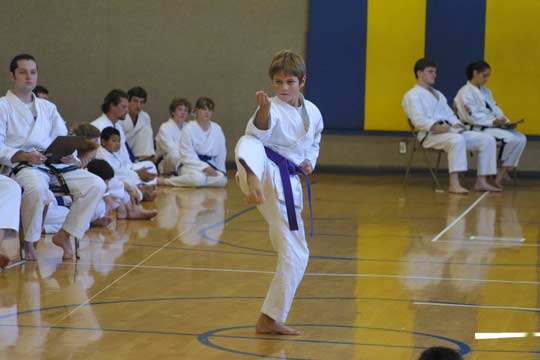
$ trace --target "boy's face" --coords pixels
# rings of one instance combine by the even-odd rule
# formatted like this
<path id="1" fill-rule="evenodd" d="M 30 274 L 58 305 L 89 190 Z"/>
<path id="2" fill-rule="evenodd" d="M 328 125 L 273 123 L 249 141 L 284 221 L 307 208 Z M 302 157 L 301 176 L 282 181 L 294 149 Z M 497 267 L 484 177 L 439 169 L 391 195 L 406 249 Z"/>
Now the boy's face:
<path id="1" fill-rule="evenodd" d="M 305 76 L 301 79 L 291 74 L 280 72 L 273 75 L 272 86 L 275 93 L 278 98 L 283 101 L 296 106 L 301 90 L 305 84 Z"/>
<path id="2" fill-rule="evenodd" d="M 434 86 L 437 75 L 437 69 L 434 67 L 428 67 L 423 70 L 417 72 L 418 76 L 418 79 L 422 81 L 424 83 L 430 86 Z"/>
<path id="3" fill-rule="evenodd" d="M 180 124 L 186 121 L 186 120 L 189 115 L 188 109 L 185 105 L 181 105 L 176 107 L 175 111 L 171 114 L 173 119 L 176 123 Z"/>
<path id="4" fill-rule="evenodd" d="M 474 70 L 473 76 L 474 76 L 473 80 L 477 80 L 475 81 L 482 86 L 486 84 L 489 79 L 491 71 L 490 69 L 487 69 L 481 72 L 475 71 Z"/>
<path id="5" fill-rule="evenodd" d="M 115 153 L 113 152 L 118 152 L 120 149 L 121 144 L 120 143 L 120 137 L 117 135 L 113 135 L 107 140 L 102 140 L 102 146 L 103 146 L 109 151 Z"/>
<path id="6" fill-rule="evenodd" d="M 19 91 L 29 93 L 36 87 L 38 78 L 38 72 L 37 65 L 34 61 L 30 60 L 19 60 L 17 63 L 17 67 L 14 73 L 10 73 L 10 79 L 14 82 L 13 89 Z"/>
<path id="7" fill-rule="evenodd" d="M 196 117 L 198 120 L 205 121 L 210 121 L 212 116 L 213 111 L 208 109 L 209 108 L 205 108 L 203 109 L 197 109 L 196 112 Z"/>
<path id="8" fill-rule="evenodd" d="M 142 111 L 144 106 L 146 102 L 146 99 L 135 96 L 133 96 L 129 101 L 129 106 L 128 104 L 129 109 L 129 113 L 137 115 Z"/>
<path id="9" fill-rule="evenodd" d="M 37 93 L 37 95 L 35 95 L 39 98 L 48 100 L 49 99 L 49 95 L 45 93 Z"/>

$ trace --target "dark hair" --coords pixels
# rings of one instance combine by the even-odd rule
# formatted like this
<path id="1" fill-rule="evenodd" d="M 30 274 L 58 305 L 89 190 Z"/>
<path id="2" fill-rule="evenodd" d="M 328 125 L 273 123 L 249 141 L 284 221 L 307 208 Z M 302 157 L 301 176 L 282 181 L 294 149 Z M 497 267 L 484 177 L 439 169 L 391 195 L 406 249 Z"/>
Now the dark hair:
<path id="1" fill-rule="evenodd" d="M 130 100 L 133 98 L 131 97 L 136 97 L 144 99 L 146 103 L 147 97 L 147 92 L 141 87 L 136 86 L 128 90 L 127 94 L 128 96 L 128 100 Z"/>
<path id="2" fill-rule="evenodd" d="M 436 62 L 433 60 L 429 58 L 421 58 L 415 63 L 414 68 L 414 74 L 416 78 L 418 78 L 417 71 L 422 71 L 429 67 L 437 68 Z"/>
<path id="3" fill-rule="evenodd" d="M 463 360 L 463 357 L 455 350 L 445 347 L 431 347 L 423 352 L 418 360 Z"/>
<path id="4" fill-rule="evenodd" d="M 122 90 L 118 89 L 114 89 L 107 94 L 101 107 L 101 109 L 103 113 L 107 113 L 109 110 L 111 105 L 118 105 L 121 101 L 122 98 L 128 99 L 128 95 Z"/>
<path id="5" fill-rule="evenodd" d="M 474 77 L 474 73 L 475 71 L 480 73 L 486 70 L 491 68 L 489 64 L 486 62 L 482 60 L 481 60 L 469 64 L 466 68 L 466 75 L 468 80 L 470 80 Z"/>
<path id="6" fill-rule="evenodd" d="M 274 75 L 281 72 L 295 76 L 301 81 L 302 81 L 306 73 L 306 66 L 303 58 L 299 55 L 289 50 L 284 50 L 275 54 L 270 65 L 268 73 L 271 79 L 273 79 Z"/>
<path id="7" fill-rule="evenodd" d="M 107 141 L 108 140 L 113 136 L 115 135 L 120 137 L 120 131 L 113 127 L 108 127 L 104 128 L 101 132 L 100 136 L 101 140 Z"/>
<path id="8" fill-rule="evenodd" d="M 78 125 L 73 129 L 73 133 L 77 136 L 83 136 L 85 137 L 94 139 L 95 138 L 100 138 L 101 134 L 98 128 L 89 123 L 83 123 Z"/>
<path id="9" fill-rule="evenodd" d="M 207 109 L 211 111 L 213 111 L 215 107 L 215 104 L 213 100 L 208 97 L 199 97 L 196 102 L 195 106 L 195 110 L 200 109 Z"/>
<path id="10" fill-rule="evenodd" d="M 49 92 L 48 89 L 41 85 L 37 85 L 33 90 L 33 91 L 35 95 L 42 94 L 47 94 L 48 96 Z"/>
<path id="11" fill-rule="evenodd" d="M 113 168 L 110 165 L 107 161 L 100 159 L 94 159 L 88 163 L 87 168 L 88 171 L 98 176 L 102 179 L 104 180 L 108 180 L 114 177 L 115 175 Z"/>
<path id="12" fill-rule="evenodd" d="M 183 98 L 174 98 L 171 102 L 169 106 L 169 113 L 171 114 L 180 106 L 184 106 L 188 109 L 188 113 L 191 113 L 192 107 L 191 103 L 187 99 Z"/>
<path id="13" fill-rule="evenodd" d="M 37 65 L 37 62 L 33 56 L 29 54 L 20 54 L 18 55 L 17 55 L 11 60 L 10 65 L 10 72 L 14 74 L 18 66 L 18 62 L 22 60 L 29 60 L 34 61 Z"/>

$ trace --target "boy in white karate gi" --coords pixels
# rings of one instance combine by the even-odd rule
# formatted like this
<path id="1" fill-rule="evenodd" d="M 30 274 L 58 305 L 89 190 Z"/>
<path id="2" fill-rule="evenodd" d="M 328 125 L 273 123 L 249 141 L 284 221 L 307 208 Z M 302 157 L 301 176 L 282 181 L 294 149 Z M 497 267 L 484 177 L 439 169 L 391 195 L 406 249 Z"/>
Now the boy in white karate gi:
<path id="1" fill-rule="evenodd" d="M 168 178 L 160 178 L 157 182 L 161 185 L 165 185 L 181 187 L 223 187 L 227 185 L 226 167 L 225 169 L 226 151 L 225 137 L 221 128 L 216 122 L 212 121 L 212 116 L 215 106 L 214 101 L 206 97 L 202 97 L 197 100 L 195 107 L 195 115 L 196 119 L 185 124 L 182 130 L 180 141 L 180 154 L 181 164 L 179 176 L 175 176 Z"/>
<path id="2" fill-rule="evenodd" d="M 41 237 L 44 210 L 46 205 L 55 200 L 49 186 L 52 177 L 50 169 L 44 165 L 46 158 L 42 153 L 58 135 L 67 135 L 67 129 L 55 105 L 46 100 L 37 98 L 32 92 L 37 83 L 38 73 L 37 63 L 31 55 L 22 54 L 15 57 L 10 63 L 10 78 L 14 86 L 0 101 L 0 162 L 9 172 L 13 172 L 13 178 L 23 189 L 21 212 L 22 227 L 24 232 L 24 247 L 27 261 L 37 260 L 34 245 Z M 52 164 L 57 171 L 62 172 L 73 199 L 73 205 L 60 231 L 53 236 L 52 242 L 63 249 L 65 259 L 72 259 L 73 251 L 70 241 L 70 235 L 82 238 L 89 226 L 90 220 L 98 202 L 105 190 L 105 185 L 102 180 L 72 164 L 74 160 L 73 156 L 61 158 L 62 164 Z"/>
<path id="3" fill-rule="evenodd" d="M 418 132 L 418 139 L 425 148 L 443 149 L 447 154 L 449 166 L 449 193 L 467 194 L 468 190 L 461 185 L 459 179 L 459 172 L 467 171 L 467 151 L 471 150 L 478 153 L 477 179 L 474 188 L 478 191 L 500 191 L 500 189 L 488 183 L 487 176 L 496 175 L 496 142 L 491 136 L 473 131 L 467 131 L 465 127 L 455 115 L 449 106 L 446 99 L 442 93 L 433 88 L 435 83 L 437 66 L 433 60 L 424 58 L 417 61 L 414 67 L 414 71 L 418 84 L 405 94 L 402 103 L 403 108 L 413 126 Z"/>
<path id="4" fill-rule="evenodd" d="M 470 126 L 471 130 L 485 133 L 492 136 L 496 139 L 502 141 L 502 146 L 500 156 L 500 164 L 498 173 L 495 182 L 497 186 L 502 188 L 502 184 L 505 177 L 517 167 L 521 156 L 525 148 L 527 140 L 525 135 L 511 128 L 504 128 L 509 126 L 511 122 L 504 114 L 495 101 L 490 90 L 484 86 L 489 79 L 491 72 L 490 65 L 484 61 L 478 61 L 468 65 L 466 71 L 468 82 L 459 91 L 455 99 L 455 103 L 460 119 Z"/>
<path id="5" fill-rule="evenodd" d="M 101 133 L 101 146 L 97 151 L 96 158 L 107 161 L 112 168 L 113 168 L 116 175 L 121 181 L 125 183 L 126 189 L 136 188 L 140 195 L 140 200 L 153 200 L 156 196 L 156 190 L 151 187 L 145 185 L 140 178 L 137 172 L 132 169 L 129 165 L 121 159 L 121 134 L 119 130 L 113 127 L 105 127 Z"/>
<path id="6" fill-rule="evenodd" d="M 180 147 L 181 131 L 187 120 L 191 111 L 191 104 L 187 99 L 181 98 L 176 98 L 171 101 L 169 107 L 170 119 L 160 125 L 159 131 L 156 137 L 156 142 L 157 152 L 156 157 L 161 158 L 158 165 L 159 173 L 163 175 L 173 174 L 177 175 L 180 164 Z"/>
<path id="7" fill-rule="evenodd" d="M 128 96 L 123 90 L 116 89 L 111 91 L 107 94 L 101 107 L 103 114 L 90 123 L 101 131 L 108 126 L 113 127 L 119 131 L 121 140 L 119 156 L 124 165 L 129 167 L 137 173 L 142 181 L 153 187 L 157 182 L 157 169 L 155 165 L 152 161 L 132 161 L 129 154 L 126 143 L 126 138 L 120 122 L 124 120 L 128 112 L 129 105 Z M 151 187 L 147 191 L 152 192 Z"/>
<path id="8" fill-rule="evenodd" d="M 19 230 L 20 209 L 21 199 L 21 188 L 15 181 L 5 176 L 0 175 L 0 247 L 3 240 L 8 234 L 8 232 L 18 232 Z M 0 252 L 0 269 L 5 268 L 9 262 L 9 257 Z"/>
<path id="9" fill-rule="evenodd" d="M 301 281 L 308 262 L 309 254 L 301 213 L 303 205 L 302 185 L 297 173 L 302 172 L 309 174 L 314 170 L 319 153 L 319 146 L 323 124 L 321 113 L 315 105 L 303 97 L 300 91 L 304 87 L 306 78 L 304 60 L 298 55 L 289 51 L 283 51 L 275 55 L 270 66 L 269 73 L 275 97 L 270 98 L 264 91 L 257 91 L 256 98 L 258 108 L 248 123 L 246 133 L 236 145 L 235 156 L 238 170 L 237 181 L 248 202 L 255 204 L 268 224 L 270 239 L 278 257 L 276 272 L 272 281 L 256 325 L 256 332 L 289 335 L 297 335 L 298 331 L 284 325 L 297 288 Z"/>
<path id="10" fill-rule="evenodd" d="M 123 129 L 126 137 L 127 142 L 136 158 L 140 161 L 149 160 L 153 159 L 155 152 L 153 140 L 153 133 L 150 116 L 143 109 L 147 101 L 147 92 L 141 87 L 136 86 L 127 91 L 128 99 L 128 113 L 125 118 L 121 123 Z"/>

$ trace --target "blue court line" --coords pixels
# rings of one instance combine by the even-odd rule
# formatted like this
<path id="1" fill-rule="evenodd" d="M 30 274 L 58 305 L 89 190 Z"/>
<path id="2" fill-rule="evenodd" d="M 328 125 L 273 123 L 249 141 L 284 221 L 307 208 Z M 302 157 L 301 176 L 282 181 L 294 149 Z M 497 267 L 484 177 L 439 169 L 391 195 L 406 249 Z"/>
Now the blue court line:
<path id="1" fill-rule="evenodd" d="M 324 260 L 347 261 L 372 262 L 408 263 L 448 265 L 489 266 L 512 267 L 523 267 L 540 268 L 540 264 L 500 263 L 484 263 L 462 262 L 453 262 L 430 260 L 411 260 L 389 259 L 366 258 L 348 257 L 330 256 L 315 255 L 310 256 L 310 260 Z M 237 255 L 259 256 L 268 257 L 275 257 L 276 253 L 269 250 L 265 253 L 239 252 L 223 250 L 194 248 L 178 247 L 168 246 L 163 249 L 172 250 L 177 250 L 195 252 L 219 253 Z M 133 243 L 125 243 L 120 246 L 148 247 L 149 248 L 162 248 L 158 245 Z M 105 243 L 109 245 L 114 245 L 114 242 L 109 242 L 88 240 L 84 240 L 80 242 L 97 243 Z"/>
<path id="2" fill-rule="evenodd" d="M 65 326 L 31 325 L 17 324 L 0 324 L 0 327 L 35 328 L 41 328 L 67 330 L 92 331 L 126 333 L 183 336 L 194 336 L 203 341 L 207 341 L 209 346 L 225 351 L 258 357 L 272 357 L 267 355 L 238 352 L 237 350 L 224 348 L 214 344 L 209 339 L 210 337 L 225 338 L 232 338 L 256 340 L 283 341 L 301 343 L 314 343 L 344 345 L 384 347 L 389 348 L 407 348 L 422 349 L 424 347 L 366 343 L 361 343 L 341 341 L 298 339 L 285 338 L 257 337 L 226 335 L 216 335 L 217 333 L 229 330 L 245 328 L 253 328 L 253 326 L 238 326 L 212 330 L 201 334 L 184 332 L 176 332 L 152 330 L 128 329 L 100 328 Z M 429 333 L 383 328 L 333 324 L 294 324 L 290 326 L 307 327 L 359 328 L 361 329 L 407 333 L 434 338 L 440 340 L 449 342 L 458 346 L 461 353 L 466 354 L 470 352 L 519 353 L 538 354 L 538 350 L 494 350 L 483 349 L 473 350 L 466 344 L 457 340 Z M 185 297 L 163 298 L 137 299 L 105 301 L 100 302 L 84 303 L 83 306 L 106 305 L 160 301 L 229 300 L 255 300 L 259 301 L 264 298 L 260 296 L 231 296 L 229 297 Z M 410 302 L 415 300 L 375 298 L 333 297 L 300 297 L 295 300 L 343 300 L 347 301 L 364 300 Z M 69 304 L 21 311 L 0 316 L 0 320 L 32 313 L 76 307 L 82 304 Z"/>
<path id="3" fill-rule="evenodd" d="M 132 303 L 157 302 L 178 301 L 196 301 L 219 300 L 261 300 L 266 297 L 260 296 L 199 296 L 197 297 L 179 297 L 157 298 L 129 299 L 105 301 L 96 301 L 88 303 L 78 304 L 73 304 L 57 305 L 48 307 L 24 310 L 7 314 L 1 315 L 0 320 L 2 320 L 27 314 L 36 313 L 82 306 L 111 305 L 117 304 Z M 417 302 L 439 304 L 467 305 L 474 306 L 485 306 L 483 305 L 462 303 L 458 302 L 435 300 L 405 299 L 377 297 L 338 297 L 303 296 L 299 297 L 295 297 L 295 301 L 375 301 L 388 302 L 413 303 Z M 492 309 L 494 310 L 538 312 L 530 309 Z"/>
<path id="4" fill-rule="evenodd" d="M 236 326 L 209 331 L 198 336 L 198 340 L 205 345 L 224 351 L 257 357 L 265 357 L 281 359 L 283 357 L 276 357 L 260 354 L 244 352 L 220 346 L 210 341 L 209 337 L 231 338 L 257 340 L 265 340 L 285 342 L 329 344 L 340 345 L 367 346 L 374 347 L 418 349 L 426 349 L 426 347 L 399 345 L 393 345 L 370 343 L 347 342 L 343 341 L 317 340 L 297 339 L 278 337 L 257 337 L 226 335 L 215 335 L 218 333 L 225 331 L 249 328 L 253 328 L 253 326 Z M 319 327 L 372 330 L 391 332 L 405 333 L 429 337 L 448 342 L 458 346 L 458 350 L 461 355 L 465 355 L 471 352 L 471 348 L 466 344 L 457 340 L 437 335 L 420 332 L 372 327 L 345 325 L 321 324 L 290 324 L 294 327 Z"/>

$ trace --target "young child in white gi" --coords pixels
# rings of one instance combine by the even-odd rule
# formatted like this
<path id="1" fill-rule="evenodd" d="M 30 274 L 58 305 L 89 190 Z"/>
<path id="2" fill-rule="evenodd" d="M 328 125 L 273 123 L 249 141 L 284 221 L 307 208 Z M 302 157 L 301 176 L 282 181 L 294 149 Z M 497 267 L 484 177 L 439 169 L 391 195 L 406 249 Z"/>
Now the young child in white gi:
<path id="1" fill-rule="evenodd" d="M 189 122 L 183 126 L 180 141 L 180 154 L 181 166 L 179 170 L 180 175 L 167 178 L 159 178 L 157 184 L 181 187 L 223 187 L 227 184 L 227 180 L 225 164 L 226 156 L 226 146 L 224 133 L 221 128 L 216 122 L 212 121 L 212 116 L 215 106 L 214 101 L 206 97 L 202 97 L 197 100 L 195 107 L 195 114 L 196 120 Z"/>
<path id="2" fill-rule="evenodd" d="M 300 91 L 304 87 L 306 78 L 304 60 L 298 55 L 289 51 L 282 51 L 275 55 L 270 66 L 269 73 L 275 97 L 270 98 L 264 91 L 257 91 L 256 96 L 258 109 L 248 123 L 245 135 L 238 141 L 235 151 L 235 158 L 238 170 L 237 181 L 248 203 L 257 204 L 258 209 L 268 224 L 270 239 L 278 257 L 276 272 L 272 281 L 256 325 L 256 332 L 290 335 L 297 335 L 298 331 L 284 325 L 297 288 L 301 281 L 308 262 L 309 254 L 301 213 L 303 205 L 302 185 L 297 173 L 309 174 L 314 170 L 319 153 L 319 146 L 323 124 L 321 113 L 315 105 L 303 97 Z"/>
<path id="3" fill-rule="evenodd" d="M 191 104 L 187 99 L 181 98 L 176 98 L 171 101 L 169 108 L 170 118 L 165 122 L 161 124 L 156 138 L 156 143 L 157 151 L 156 156 L 159 160 L 158 167 L 159 173 L 165 175 L 172 174 L 177 175 L 181 161 L 180 156 L 180 146 L 181 132 L 191 112 Z"/>

